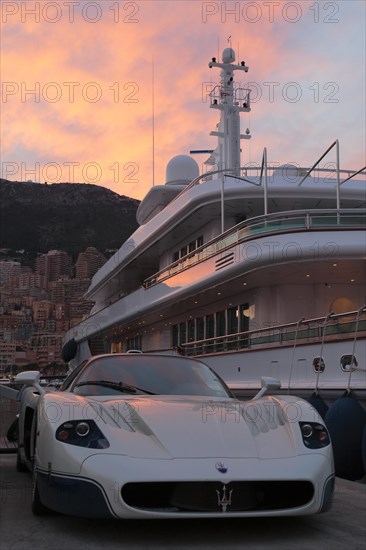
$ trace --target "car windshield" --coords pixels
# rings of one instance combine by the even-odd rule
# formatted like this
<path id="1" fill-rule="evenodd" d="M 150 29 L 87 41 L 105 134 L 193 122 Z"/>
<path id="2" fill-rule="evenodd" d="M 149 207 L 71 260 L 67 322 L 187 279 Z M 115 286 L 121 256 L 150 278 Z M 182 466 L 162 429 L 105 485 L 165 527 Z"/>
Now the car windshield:
<path id="1" fill-rule="evenodd" d="M 186 395 L 221 397 L 231 397 L 229 390 L 217 375 L 204 363 L 192 359 L 172 356 L 163 356 L 139 354 L 115 355 L 99 357 L 92 359 L 74 380 L 71 391 L 79 395 L 98 395 L 135 394 Z"/>

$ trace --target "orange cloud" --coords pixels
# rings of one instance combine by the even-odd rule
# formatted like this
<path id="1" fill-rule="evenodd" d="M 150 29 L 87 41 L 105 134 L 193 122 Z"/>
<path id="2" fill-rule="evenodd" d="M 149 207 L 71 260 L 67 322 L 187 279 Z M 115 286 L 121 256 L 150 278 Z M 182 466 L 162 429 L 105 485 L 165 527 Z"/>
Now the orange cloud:
<path id="1" fill-rule="evenodd" d="M 300 156 L 300 161 L 309 162 L 329 144 L 328 139 L 346 119 L 345 105 L 314 103 L 315 90 L 309 90 L 321 73 L 325 75 L 330 66 L 329 49 L 319 53 L 317 61 L 296 57 L 297 50 L 304 54 L 307 32 L 324 33 L 324 25 L 309 26 L 309 10 L 294 26 L 280 18 L 271 23 L 263 2 L 256 3 L 262 11 L 261 19 L 252 24 L 243 17 L 255 19 L 255 12 L 243 11 L 246 3 L 241 2 L 238 23 L 235 15 L 221 13 L 223 3 L 170 1 L 138 2 L 82 2 L 75 10 L 73 23 L 65 2 L 59 2 L 61 17 L 54 23 L 49 22 L 60 14 L 52 6 L 36 20 L 34 15 L 21 14 L 21 6 L 38 3 L 5 2 L 19 7 L 19 12 L 8 16 L 3 26 L 3 93 L 2 114 L 3 154 L 7 162 L 46 165 L 52 163 L 60 165 L 63 180 L 88 181 L 98 178 L 95 182 L 127 195 L 142 199 L 152 184 L 152 59 L 155 67 L 155 183 L 165 182 L 165 166 L 172 155 L 189 152 L 192 148 L 215 147 L 215 140 L 208 135 L 218 121 L 215 113 L 202 98 L 205 83 L 219 80 L 219 71 L 207 68 L 209 59 L 230 42 L 250 67 L 250 73 L 244 75 L 243 83 L 254 82 L 262 91 L 262 98 L 254 104 L 251 114 L 243 119 L 243 128 L 250 127 L 253 135 L 252 143 L 244 143 L 243 163 L 253 160 L 260 162 L 263 147 L 267 145 L 274 161 L 284 162 L 297 160 L 287 158 L 290 148 Z M 303 93 L 301 100 L 295 104 L 283 99 L 283 86 L 292 81 L 297 82 Z M 345 159 L 360 160 L 351 141 L 347 139 Z M 296 29 L 304 41 L 291 51 L 288 41 Z M 348 131 L 360 139 L 363 129 L 352 124 Z M 274 101 L 269 98 L 270 82 L 277 82 Z M 50 179 L 59 175 L 52 167 L 46 173 Z M 319 93 L 324 101 L 324 82 L 319 82 Z M 332 60 L 331 73 L 342 60 Z M 333 125 L 334 116 L 339 116 L 338 126 Z M 22 179 L 20 171 L 12 179 Z M 343 63 L 349 68 L 350 59 Z"/>

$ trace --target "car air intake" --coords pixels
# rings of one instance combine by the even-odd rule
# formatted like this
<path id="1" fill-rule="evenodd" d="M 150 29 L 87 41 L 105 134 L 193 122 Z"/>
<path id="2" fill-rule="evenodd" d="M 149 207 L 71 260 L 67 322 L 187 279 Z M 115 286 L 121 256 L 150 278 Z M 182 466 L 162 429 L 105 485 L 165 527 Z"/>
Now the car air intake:
<path id="1" fill-rule="evenodd" d="M 172 512 L 221 512 L 236 512 L 253 510 L 264 511 L 288 509 L 303 506 L 310 502 L 314 494 L 313 485 L 307 481 L 234 481 L 225 485 L 219 482 L 163 482 L 129 483 L 123 486 L 121 493 L 123 499 L 126 504 L 134 508 Z"/>

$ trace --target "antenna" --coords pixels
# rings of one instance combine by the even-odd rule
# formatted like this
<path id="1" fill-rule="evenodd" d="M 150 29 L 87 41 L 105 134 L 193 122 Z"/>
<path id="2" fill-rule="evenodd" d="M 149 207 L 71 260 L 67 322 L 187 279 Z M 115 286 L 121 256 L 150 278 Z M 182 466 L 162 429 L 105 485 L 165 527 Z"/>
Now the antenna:
<path id="1" fill-rule="evenodd" d="M 154 60 L 154 56 L 152 56 L 152 184 L 154 187 L 155 183 L 155 88 L 154 81 L 155 83 L 154 69 L 155 65 Z"/>

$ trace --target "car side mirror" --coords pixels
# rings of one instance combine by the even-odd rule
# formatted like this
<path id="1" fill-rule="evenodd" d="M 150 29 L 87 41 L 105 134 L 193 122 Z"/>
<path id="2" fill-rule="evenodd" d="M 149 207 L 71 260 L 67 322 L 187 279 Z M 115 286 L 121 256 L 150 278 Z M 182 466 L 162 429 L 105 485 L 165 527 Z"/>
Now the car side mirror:
<path id="1" fill-rule="evenodd" d="M 271 377 L 262 377 L 261 380 L 261 390 L 253 397 L 253 401 L 254 400 L 261 398 L 265 393 L 279 390 L 281 387 L 281 383 L 278 379 Z"/>
<path id="2" fill-rule="evenodd" d="M 46 393 L 45 392 L 45 391 L 41 386 L 39 382 L 40 382 L 40 372 L 38 371 L 25 371 L 20 373 L 16 376 L 15 381 L 14 380 L 15 385 L 29 385 L 35 387 L 40 394 Z"/>

